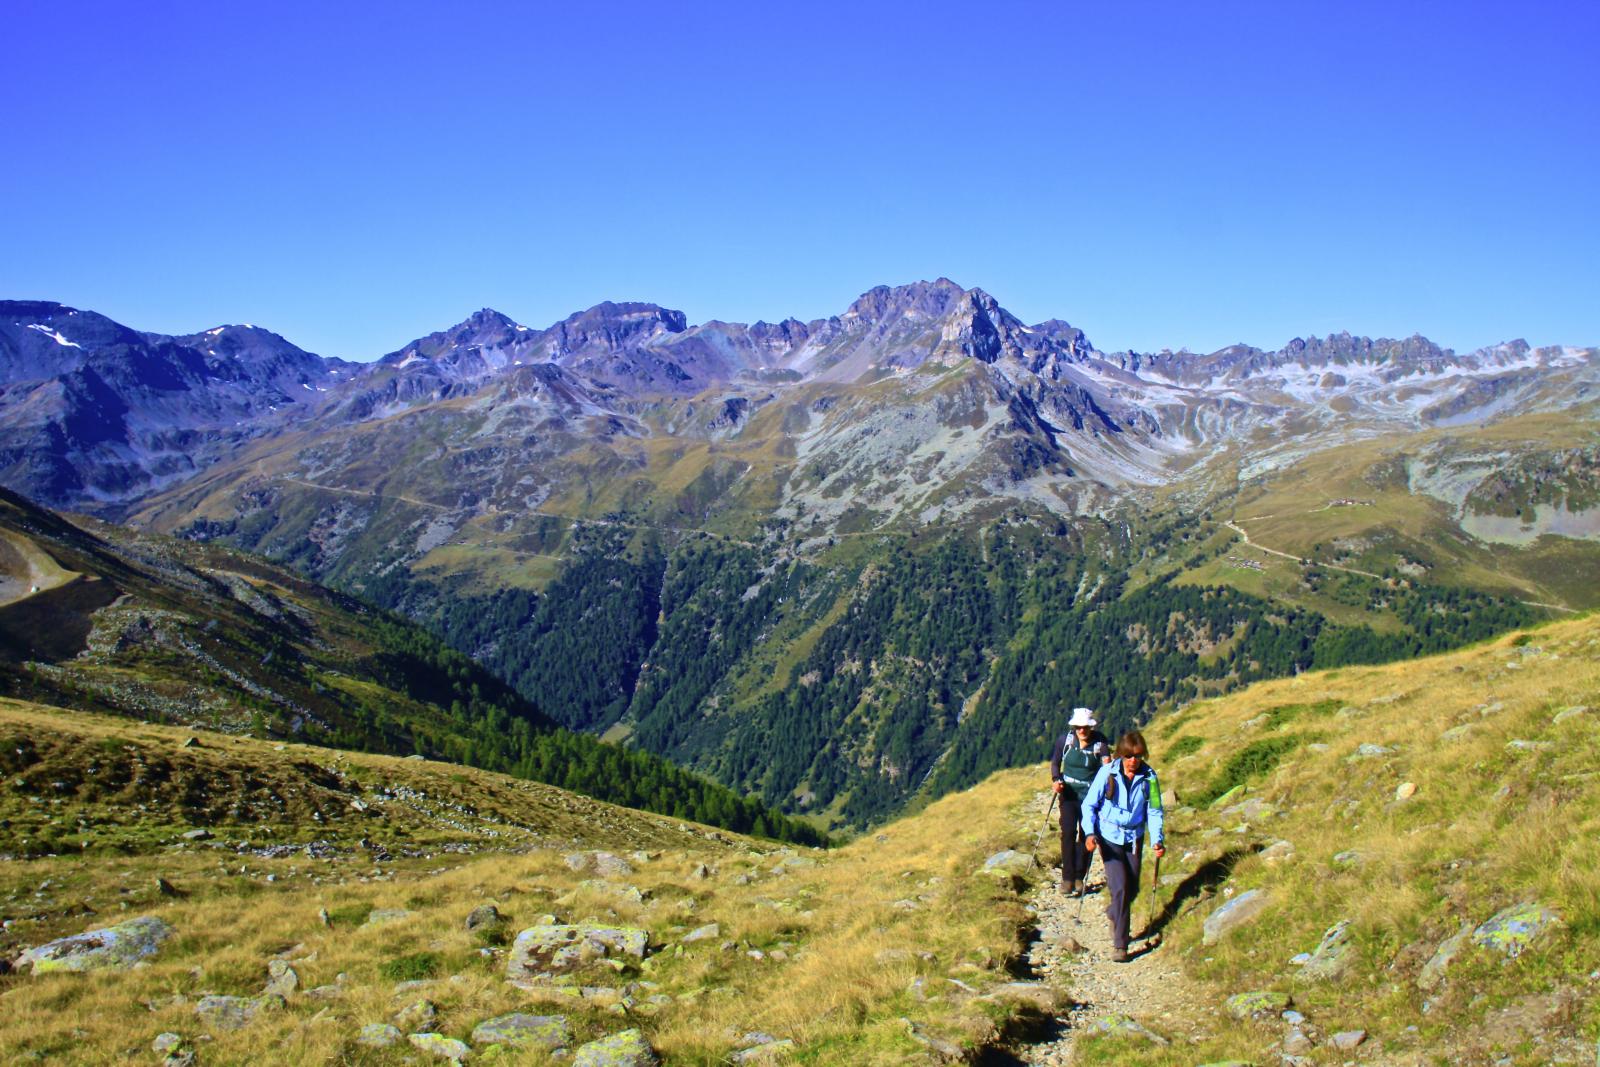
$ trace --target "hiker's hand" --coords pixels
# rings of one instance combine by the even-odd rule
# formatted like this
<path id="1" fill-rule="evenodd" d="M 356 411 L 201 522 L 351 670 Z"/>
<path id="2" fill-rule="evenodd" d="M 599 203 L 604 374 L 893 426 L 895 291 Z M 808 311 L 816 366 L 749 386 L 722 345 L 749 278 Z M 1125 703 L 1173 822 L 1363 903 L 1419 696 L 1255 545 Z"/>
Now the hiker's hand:
<path id="1" fill-rule="evenodd" d="M 1166 851 L 1164 844 L 1156 844 L 1153 848 L 1153 852 L 1156 857 L 1160 858 L 1164 856 Z"/>
<path id="2" fill-rule="evenodd" d="M 1091 852 L 1095 851 L 1097 844 L 1096 836 L 1090 835 L 1085 838 L 1084 846 L 1087 852 Z"/>
<path id="3" fill-rule="evenodd" d="M 1064 789 L 1064 782 L 1058 780 L 1053 783 L 1053 792 L 1058 795 L 1062 793 Z"/>

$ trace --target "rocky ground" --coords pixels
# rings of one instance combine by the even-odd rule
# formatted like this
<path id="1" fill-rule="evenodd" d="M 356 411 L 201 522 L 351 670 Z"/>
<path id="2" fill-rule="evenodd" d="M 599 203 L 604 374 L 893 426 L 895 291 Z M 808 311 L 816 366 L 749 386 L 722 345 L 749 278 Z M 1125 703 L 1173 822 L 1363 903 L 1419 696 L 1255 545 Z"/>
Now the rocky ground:
<path id="1" fill-rule="evenodd" d="M 1074 1052 L 1082 1038 L 1113 1033 L 1161 1043 L 1204 1038 L 1217 1027 L 1216 1012 L 1181 973 L 1175 960 L 1161 952 L 1158 936 L 1134 941 L 1131 960 L 1123 965 L 1111 962 L 1110 926 L 1104 912 L 1109 900 L 1098 858 L 1092 863 L 1089 889 L 1080 904 L 1078 896 L 1062 893 L 1054 876 L 1042 881 L 1029 900 L 1037 922 L 1037 935 L 1029 947 L 1028 962 L 1034 972 L 1068 993 L 1070 1006 L 1035 1043 L 1017 1051 L 1021 1062 L 1039 1067 L 1057 1067 L 1079 1061 Z M 1142 891 L 1134 906 L 1134 931 L 1137 935 L 1151 914 L 1148 867 Z M 1037 804 L 1042 811 L 1049 797 L 1042 793 Z"/>

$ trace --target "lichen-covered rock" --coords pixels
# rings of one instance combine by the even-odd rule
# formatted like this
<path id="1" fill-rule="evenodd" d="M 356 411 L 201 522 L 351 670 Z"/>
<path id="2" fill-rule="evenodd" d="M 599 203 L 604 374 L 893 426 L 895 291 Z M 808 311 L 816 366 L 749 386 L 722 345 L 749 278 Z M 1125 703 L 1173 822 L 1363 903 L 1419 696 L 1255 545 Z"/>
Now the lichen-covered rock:
<path id="1" fill-rule="evenodd" d="M 465 922 L 466 929 L 470 931 L 482 928 L 490 928 L 500 925 L 504 919 L 493 904 L 485 904 L 474 909 L 468 916 Z"/>
<path id="2" fill-rule="evenodd" d="M 393 1017 L 394 1023 L 403 1030 L 410 1032 L 418 1032 L 429 1031 L 437 1024 L 438 1012 L 436 1005 L 429 999 L 421 999 L 404 1008 Z"/>
<path id="3" fill-rule="evenodd" d="M 268 981 L 262 992 L 288 997 L 298 989 L 300 983 L 298 974 L 286 960 L 274 959 L 268 962 Z"/>
<path id="4" fill-rule="evenodd" d="M 262 1013 L 280 1011 L 285 1008 L 286 1002 L 282 996 L 274 994 L 265 994 L 255 997 L 246 997 L 219 995 L 210 995 L 202 998 L 195 1007 L 196 1014 L 208 1025 L 215 1029 L 229 1031 L 241 1029 L 253 1022 Z"/>
<path id="5" fill-rule="evenodd" d="M 1441 942 L 1433 955 L 1423 967 L 1416 981 L 1418 988 L 1425 992 L 1431 992 L 1443 982 L 1448 968 L 1466 945 L 1472 930 L 1471 924 L 1466 924 L 1454 935 Z"/>
<path id="6" fill-rule="evenodd" d="M 629 1029 L 583 1045 L 576 1050 L 571 1067 L 657 1067 L 660 1061 L 656 1054 L 639 1029 Z"/>
<path id="7" fill-rule="evenodd" d="M 413 913 L 406 909 L 385 909 L 377 908 L 369 912 L 364 925 L 373 926 L 402 921 L 411 917 Z"/>
<path id="8" fill-rule="evenodd" d="M 421 1051 L 437 1058 L 455 1062 L 461 1062 L 471 1057 L 472 1051 L 466 1043 L 434 1032 L 409 1034 L 408 1040 L 411 1045 Z"/>
<path id="9" fill-rule="evenodd" d="M 634 868 L 623 858 L 604 851 L 594 851 L 568 854 L 562 858 L 566 865 L 573 871 L 591 871 L 605 878 L 624 878 L 634 874 Z"/>
<path id="10" fill-rule="evenodd" d="M 31 964 L 34 974 L 66 971 L 81 972 L 101 969 L 124 970 L 156 953 L 162 943 L 173 935 L 174 929 L 161 919 L 145 915 L 110 927 L 91 930 L 47 943 L 24 952 L 18 960 L 18 965 Z"/>
<path id="11" fill-rule="evenodd" d="M 1258 855 L 1263 862 L 1270 864 L 1276 864 L 1285 862 L 1294 858 L 1296 849 L 1292 842 L 1280 839 L 1273 842 L 1264 848 Z"/>
<path id="12" fill-rule="evenodd" d="M 1360 1029 L 1355 1030 L 1338 1032 L 1332 1035 L 1331 1042 L 1334 1047 L 1341 1051 L 1352 1051 L 1361 1045 L 1367 1038 L 1367 1031 Z"/>
<path id="13" fill-rule="evenodd" d="M 1035 867 L 1035 861 L 1031 855 L 1015 850 L 1008 849 L 988 857 L 980 872 L 987 875 L 1002 876 L 1025 875 Z"/>
<path id="14" fill-rule="evenodd" d="M 1350 920 L 1341 920 L 1325 932 L 1321 941 L 1299 972 L 1298 977 L 1307 981 L 1330 981 L 1342 978 L 1348 971 L 1352 960 L 1349 930 Z"/>
<path id="15" fill-rule="evenodd" d="M 713 922 L 697 928 L 684 935 L 680 943 L 689 944 L 704 940 L 720 938 L 720 924 Z"/>
<path id="16" fill-rule="evenodd" d="M 729 1058 L 731 1063 L 745 1067 L 757 1067 L 757 1065 L 776 1064 L 787 1058 L 795 1049 L 794 1041 L 787 1039 L 768 1041 L 733 1053 Z"/>
<path id="17" fill-rule="evenodd" d="M 474 1028 L 471 1035 L 472 1044 L 480 1048 L 493 1045 L 503 1045 L 515 1048 L 536 1048 L 548 1051 L 572 1046 L 573 1032 L 565 1016 L 542 1016 L 520 1013 L 513 1013 L 483 1021 Z"/>
<path id="18" fill-rule="evenodd" d="M 508 953 L 506 975 L 509 980 L 520 981 L 531 979 L 542 973 L 565 973 L 598 959 L 629 957 L 644 959 L 648 950 L 648 934 L 642 929 L 627 927 L 611 927 L 586 924 L 544 924 L 520 931 Z"/>
<path id="19" fill-rule="evenodd" d="M 402 1032 L 394 1025 L 382 1023 L 371 1023 L 363 1026 L 356 1039 L 356 1043 L 365 1047 L 380 1048 L 389 1048 L 398 1045 L 403 1038 Z"/>
<path id="20" fill-rule="evenodd" d="M 1504 909 L 1476 929 L 1472 936 L 1474 942 L 1480 946 L 1501 952 L 1509 958 L 1515 958 L 1532 946 L 1546 931 L 1561 921 L 1556 913 L 1535 902 L 1525 902 Z"/>
<path id="21" fill-rule="evenodd" d="M 1273 991 L 1251 991 L 1233 995 L 1224 1002 L 1225 1007 L 1229 1014 L 1238 1019 L 1247 1019 L 1259 1016 L 1275 1015 L 1289 1008 L 1292 1002 L 1290 995 Z"/>
<path id="22" fill-rule="evenodd" d="M 1128 1016 L 1114 1014 L 1098 1018 L 1093 1025 L 1095 1030 L 1115 1037 L 1133 1037 L 1140 1038 L 1161 1046 L 1170 1044 L 1167 1039 L 1144 1026 Z"/>
<path id="23" fill-rule="evenodd" d="M 1254 920 L 1264 911 L 1270 899 L 1263 890 L 1252 889 L 1238 895 L 1212 912 L 1203 923 L 1203 942 L 1208 945 L 1215 943 L 1223 937 Z"/>
<path id="24" fill-rule="evenodd" d="M 1347 850 L 1336 854 L 1332 858 L 1332 862 L 1336 867 L 1345 868 L 1359 866 L 1365 861 L 1365 855 L 1357 850 Z"/>

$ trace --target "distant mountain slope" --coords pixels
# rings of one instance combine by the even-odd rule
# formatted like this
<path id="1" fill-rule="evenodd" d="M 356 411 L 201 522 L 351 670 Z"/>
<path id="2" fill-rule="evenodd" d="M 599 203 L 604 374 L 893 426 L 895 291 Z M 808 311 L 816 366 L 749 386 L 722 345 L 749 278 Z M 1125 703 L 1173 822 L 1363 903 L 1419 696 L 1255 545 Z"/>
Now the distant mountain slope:
<path id="1" fill-rule="evenodd" d="M 222 547 L 194 545 L 85 520 L 82 528 L 0 489 L 0 530 L 10 551 L 0 553 L 0 570 L 28 577 L 8 583 L 9 597 L 0 604 L 0 686 L 6 694 L 47 705 L 110 712 L 160 722 L 185 723 L 233 734 L 303 740 L 332 747 L 446 758 L 559 785 L 629 805 L 700 817 L 740 830 L 813 840 L 814 833 L 646 753 L 623 750 L 562 729 L 484 669 L 417 628 L 253 558 Z M 28 556 L 52 561 L 65 580 L 42 584 Z"/>

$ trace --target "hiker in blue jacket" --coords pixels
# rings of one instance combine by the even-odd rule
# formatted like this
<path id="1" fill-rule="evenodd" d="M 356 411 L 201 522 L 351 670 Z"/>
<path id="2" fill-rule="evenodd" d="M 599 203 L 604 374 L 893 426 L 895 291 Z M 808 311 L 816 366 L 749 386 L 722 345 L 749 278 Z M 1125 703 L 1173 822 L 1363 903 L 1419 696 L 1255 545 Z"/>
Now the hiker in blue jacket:
<path id="1" fill-rule="evenodd" d="M 1081 894 L 1090 867 L 1090 853 L 1085 846 L 1081 819 L 1083 802 L 1092 781 L 1103 766 L 1111 762 L 1111 748 L 1107 739 L 1097 728 L 1098 724 L 1093 709 L 1078 707 L 1073 710 L 1066 733 L 1057 740 L 1051 754 L 1050 766 L 1053 788 L 1060 800 L 1061 862 L 1060 891 L 1064 894 Z"/>
<path id="2" fill-rule="evenodd" d="M 1133 730 L 1120 737 L 1112 762 L 1103 766 L 1089 787 L 1083 807 L 1082 824 L 1088 851 L 1100 851 L 1111 899 L 1106 912 L 1111 923 L 1114 962 L 1127 962 L 1132 903 L 1138 892 L 1142 846 L 1147 835 L 1153 842 L 1153 852 L 1158 858 L 1164 855 L 1164 816 L 1158 777 L 1145 761 L 1148 751 L 1142 734 Z"/>

